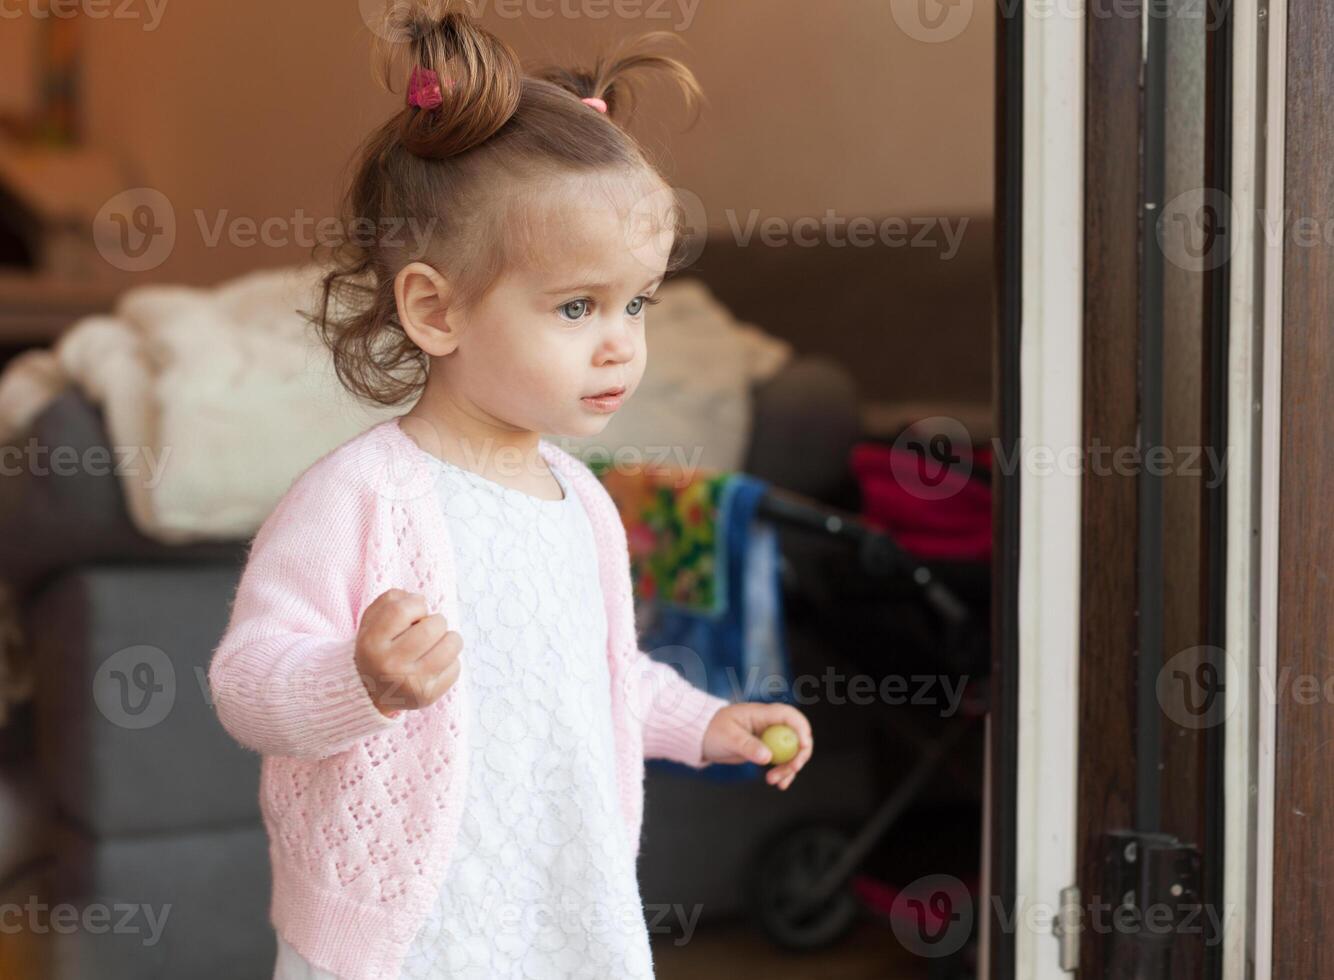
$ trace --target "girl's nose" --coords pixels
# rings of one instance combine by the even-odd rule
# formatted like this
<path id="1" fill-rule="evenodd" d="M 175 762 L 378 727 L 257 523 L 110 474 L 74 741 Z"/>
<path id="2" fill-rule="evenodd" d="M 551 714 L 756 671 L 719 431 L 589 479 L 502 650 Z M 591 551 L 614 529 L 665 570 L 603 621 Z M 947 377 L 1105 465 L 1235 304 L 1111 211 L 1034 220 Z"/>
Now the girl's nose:
<path id="1" fill-rule="evenodd" d="M 623 318 L 617 318 L 607 331 L 599 350 L 599 364 L 609 361 L 626 362 L 633 360 L 636 352 L 636 341 L 631 328 Z"/>

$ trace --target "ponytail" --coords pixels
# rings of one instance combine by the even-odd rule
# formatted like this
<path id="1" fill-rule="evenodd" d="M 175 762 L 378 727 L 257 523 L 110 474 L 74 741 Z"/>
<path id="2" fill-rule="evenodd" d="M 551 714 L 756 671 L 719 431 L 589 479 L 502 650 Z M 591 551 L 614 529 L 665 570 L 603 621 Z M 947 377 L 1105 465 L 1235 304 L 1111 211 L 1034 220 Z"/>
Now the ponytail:
<path id="1" fill-rule="evenodd" d="M 510 46 L 477 23 L 469 12 L 467 0 L 396 0 L 389 5 L 376 48 L 382 82 L 391 89 L 394 76 L 404 70 L 400 63 L 405 47 L 411 58 L 407 73 L 421 67 L 435 73 L 447 95 L 440 106 L 428 110 L 407 105 L 401 112 L 400 138 L 406 150 L 425 159 L 445 159 L 476 147 L 498 132 L 515 113 L 520 103 L 523 74 L 517 55 Z"/>

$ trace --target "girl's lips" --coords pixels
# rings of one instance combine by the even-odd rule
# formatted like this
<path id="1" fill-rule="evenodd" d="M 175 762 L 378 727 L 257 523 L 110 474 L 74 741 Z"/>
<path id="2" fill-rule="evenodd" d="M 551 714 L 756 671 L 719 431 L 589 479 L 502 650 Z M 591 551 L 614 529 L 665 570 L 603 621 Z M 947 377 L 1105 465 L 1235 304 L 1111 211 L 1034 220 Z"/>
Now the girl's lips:
<path id="1" fill-rule="evenodd" d="M 624 399 L 625 389 L 621 388 L 614 394 L 587 396 L 581 399 L 585 404 L 600 412 L 612 412 L 619 408 Z"/>

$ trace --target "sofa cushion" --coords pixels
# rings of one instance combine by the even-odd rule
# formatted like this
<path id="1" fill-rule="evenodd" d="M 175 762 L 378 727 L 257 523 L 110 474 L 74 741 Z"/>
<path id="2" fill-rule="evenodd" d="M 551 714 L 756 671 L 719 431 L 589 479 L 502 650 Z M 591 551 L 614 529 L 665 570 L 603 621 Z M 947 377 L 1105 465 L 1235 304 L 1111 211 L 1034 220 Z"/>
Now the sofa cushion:
<path id="1" fill-rule="evenodd" d="M 168 545 L 142 535 L 130 520 L 101 413 L 76 389 L 63 392 L 37 416 L 31 434 L 5 450 L 5 476 L 0 481 L 0 577 L 21 597 L 56 571 L 92 560 L 195 561 L 203 559 L 233 560 L 243 554 L 244 543 L 231 541 Z"/>
<path id="2" fill-rule="evenodd" d="M 0 760 L 0 881 L 9 879 L 21 869 L 50 856 L 51 844 L 47 831 L 51 816 L 50 799 L 42 790 L 35 757 L 28 756 Z"/>
<path id="3" fill-rule="evenodd" d="M 223 729 L 210 702 L 207 681 L 207 664 L 225 627 L 240 571 L 240 564 L 178 564 L 173 566 L 142 564 L 89 564 L 61 575 L 32 603 L 28 623 L 37 670 L 37 744 L 42 780 L 62 813 L 94 836 L 177 831 L 259 819 L 259 756 L 242 748 Z"/>

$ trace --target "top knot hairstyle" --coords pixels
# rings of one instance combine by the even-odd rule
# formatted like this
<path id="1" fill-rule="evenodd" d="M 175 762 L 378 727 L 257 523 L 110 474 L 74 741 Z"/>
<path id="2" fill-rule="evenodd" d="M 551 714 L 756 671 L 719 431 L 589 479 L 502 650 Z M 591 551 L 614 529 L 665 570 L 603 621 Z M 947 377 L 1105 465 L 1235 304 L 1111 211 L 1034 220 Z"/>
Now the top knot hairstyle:
<path id="1" fill-rule="evenodd" d="M 512 48 L 474 20 L 467 0 L 390 0 L 375 43 L 382 83 L 392 92 L 397 78 L 407 87 L 413 73 L 425 68 L 439 78 L 440 96 L 424 106 L 408 103 L 362 143 L 340 212 L 342 235 L 335 243 L 315 246 L 331 252 L 319 310 L 306 314 L 330 350 L 340 382 L 363 401 L 396 406 L 418 393 L 425 382 L 427 359 L 399 324 L 393 283 L 400 268 L 414 260 L 428 261 L 451 281 L 451 303 L 465 309 L 482 297 L 510 263 L 531 258 L 536 246 L 524 208 L 542 190 L 579 175 L 628 182 L 646 192 L 671 192 L 636 140 L 622 127 L 632 111 L 636 77 L 656 71 L 677 83 L 689 108 L 697 109 L 703 97 L 694 75 L 681 61 L 652 51 L 660 43 L 678 40 L 669 32 L 653 32 L 621 42 L 585 69 L 549 68 L 526 74 Z M 680 209 L 673 209 L 677 245 L 681 241 Z M 668 271 L 680 267 L 681 253 L 674 248 Z M 606 114 L 590 106 L 584 99 L 602 99 Z"/>

